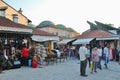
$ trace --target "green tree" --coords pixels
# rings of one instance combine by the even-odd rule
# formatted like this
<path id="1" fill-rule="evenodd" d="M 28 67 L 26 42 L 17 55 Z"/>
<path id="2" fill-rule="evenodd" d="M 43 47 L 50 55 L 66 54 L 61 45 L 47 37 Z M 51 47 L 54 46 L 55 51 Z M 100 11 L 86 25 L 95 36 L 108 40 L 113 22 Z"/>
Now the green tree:
<path id="1" fill-rule="evenodd" d="M 108 23 L 110 24 L 105 24 L 112 27 L 114 27 L 114 24 Z"/>

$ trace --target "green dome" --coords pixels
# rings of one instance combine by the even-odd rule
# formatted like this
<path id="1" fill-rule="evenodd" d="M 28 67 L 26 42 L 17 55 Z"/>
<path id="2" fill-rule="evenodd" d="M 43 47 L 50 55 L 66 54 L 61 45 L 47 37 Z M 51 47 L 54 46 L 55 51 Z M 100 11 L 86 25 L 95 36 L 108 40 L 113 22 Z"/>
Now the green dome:
<path id="1" fill-rule="evenodd" d="M 59 28 L 66 29 L 66 27 L 62 24 L 57 24 L 56 26 Z"/>
<path id="2" fill-rule="evenodd" d="M 30 23 L 30 24 L 27 25 L 31 28 L 35 28 L 35 25 Z"/>
<path id="3" fill-rule="evenodd" d="M 75 31 L 73 29 L 69 27 L 69 28 L 66 29 L 69 31 Z"/>
<path id="4" fill-rule="evenodd" d="M 41 22 L 38 26 L 39 27 L 46 27 L 50 26 L 51 27 L 55 27 L 55 24 L 53 22 L 49 21 L 45 21 Z"/>

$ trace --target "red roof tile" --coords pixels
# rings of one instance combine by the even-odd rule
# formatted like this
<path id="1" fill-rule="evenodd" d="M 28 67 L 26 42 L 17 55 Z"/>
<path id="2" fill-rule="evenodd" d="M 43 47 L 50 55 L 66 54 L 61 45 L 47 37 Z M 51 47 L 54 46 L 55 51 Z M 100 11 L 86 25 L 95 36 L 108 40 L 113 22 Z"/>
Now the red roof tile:
<path id="1" fill-rule="evenodd" d="M 0 15 L 0 26 L 7 27 L 22 28 L 29 29 L 31 29 L 27 26 L 22 24 L 16 23 L 4 17 L 1 17 Z"/>
<path id="2" fill-rule="evenodd" d="M 49 36 L 57 36 L 55 35 L 41 30 L 35 29 L 34 28 L 32 33 L 36 35 Z"/>
<path id="3" fill-rule="evenodd" d="M 93 30 L 95 31 L 91 31 L 87 33 L 82 34 L 82 35 L 75 37 L 78 38 L 91 38 L 94 37 L 92 38 L 99 37 L 103 37 L 112 36 L 116 36 L 116 35 L 102 30 Z"/>

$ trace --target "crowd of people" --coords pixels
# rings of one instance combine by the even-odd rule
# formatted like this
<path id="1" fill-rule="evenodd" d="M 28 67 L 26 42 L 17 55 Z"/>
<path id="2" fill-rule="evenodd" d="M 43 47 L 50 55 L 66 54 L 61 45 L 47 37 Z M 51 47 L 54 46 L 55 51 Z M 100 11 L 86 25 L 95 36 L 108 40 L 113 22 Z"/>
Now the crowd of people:
<path id="1" fill-rule="evenodd" d="M 63 52 L 66 57 L 67 55 L 67 58 L 73 59 L 77 58 L 75 59 L 80 59 L 80 74 L 81 76 L 85 76 L 85 77 L 89 75 L 86 75 L 86 71 L 87 63 L 88 61 L 89 65 L 90 71 L 92 74 L 97 72 L 97 68 L 100 68 L 98 69 L 102 70 L 101 60 L 104 59 L 104 65 L 107 70 L 109 68 L 108 65 L 110 59 L 110 55 L 109 44 L 106 44 L 104 48 L 101 46 L 95 46 L 91 48 L 91 46 L 90 45 L 82 44 L 82 46 L 68 46 L 70 45 L 66 46 L 67 45 L 63 46 L 64 45 L 55 47 L 55 49 L 51 50 L 46 49 L 44 46 L 38 46 L 32 45 L 30 49 L 27 48 L 25 44 L 23 44 L 21 48 L 21 50 L 14 51 L 16 50 L 13 48 L 11 48 L 12 51 L 11 56 L 8 56 L 6 52 L 6 50 L 5 52 L 2 46 L 0 46 L 0 71 L 2 71 L 2 69 L 7 69 L 5 68 L 10 69 L 16 67 L 16 66 L 20 68 L 22 66 L 27 66 L 31 67 L 36 68 L 39 66 L 44 66 L 46 65 L 46 61 L 45 60 L 47 56 L 48 58 L 48 54 L 55 55 L 57 55 L 57 57 L 60 57 Z M 119 55 L 119 62 L 118 62 L 120 65 L 120 46 L 118 47 L 117 48 L 117 52 Z"/>
<path id="2" fill-rule="evenodd" d="M 90 72 L 92 73 L 92 74 L 97 72 L 97 68 L 100 68 L 98 69 L 102 70 L 101 60 L 103 59 L 104 61 L 104 65 L 107 70 L 108 68 L 108 64 L 110 60 L 110 45 L 108 44 L 107 43 L 103 49 L 101 46 L 94 46 L 90 51 L 90 45 L 82 44 L 82 45 L 79 49 L 80 63 L 80 75 L 85 77 L 89 76 L 86 74 L 87 60 L 89 63 Z M 118 64 L 120 64 L 120 45 L 117 49 L 117 54 L 119 54 L 119 59 Z"/>
<path id="3" fill-rule="evenodd" d="M 44 60 L 46 56 L 47 57 L 45 48 L 44 47 L 40 48 L 39 46 L 39 48 L 34 45 L 30 47 L 32 48 L 28 49 L 26 45 L 24 44 L 20 46 L 22 47 L 18 50 L 13 49 L 13 47 L 11 48 L 11 52 L 9 52 L 2 46 L 0 46 L 0 72 L 2 72 L 2 70 L 16 68 L 20 68 L 22 66 L 29 66 L 34 68 L 38 67 L 38 64 L 41 64 L 41 66 Z"/>
<path id="4" fill-rule="evenodd" d="M 15 50 L 15 48 L 13 47 L 11 47 L 11 50 L 7 51 L 6 49 L 2 49 L 5 47 L 1 46 L 0 49 L 0 69 L 1 69 L 0 71 L 2 71 L 2 68 L 4 71 L 4 69 L 19 68 L 22 66 L 29 66 L 35 68 L 39 67 L 40 65 L 40 67 L 46 65 L 46 61 L 45 61 L 49 54 L 53 55 L 57 55 L 55 56 L 60 57 L 61 55 L 61 54 L 70 57 L 68 58 L 73 58 L 75 55 L 75 51 L 74 47 L 70 46 L 64 46 L 54 47 L 56 48 L 52 50 L 48 50 L 46 47 L 38 45 L 33 45 L 29 48 L 24 44 L 22 45 L 21 46 L 19 50 Z M 11 54 L 8 54 L 9 53 Z"/>

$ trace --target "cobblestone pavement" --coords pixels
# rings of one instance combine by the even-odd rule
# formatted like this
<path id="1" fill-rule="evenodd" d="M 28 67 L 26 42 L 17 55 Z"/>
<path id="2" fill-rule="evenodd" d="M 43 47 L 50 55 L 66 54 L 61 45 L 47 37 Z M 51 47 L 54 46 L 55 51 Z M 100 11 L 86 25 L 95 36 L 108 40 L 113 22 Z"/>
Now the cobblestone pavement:
<path id="1" fill-rule="evenodd" d="M 80 72 L 79 65 L 80 67 L 79 60 L 67 60 L 67 61 L 51 65 L 46 66 L 43 68 L 37 68 L 33 69 L 35 68 L 26 67 L 22 67 L 18 69 L 5 70 L 1 75 L 0 73 L 0 80 L 120 80 L 120 65 L 115 61 L 110 61 L 109 64 L 109 69 L 105 69 L 103 64 L 103 60 L 102 62 L 103 68 L 102 70 L 96 70 L 99 72 L 91 74 L 89 69 L 87 65 L 87 71 L 88 77 L 84 77 L 80 76 L 79 70 Z"/>

